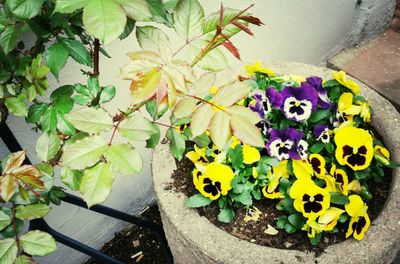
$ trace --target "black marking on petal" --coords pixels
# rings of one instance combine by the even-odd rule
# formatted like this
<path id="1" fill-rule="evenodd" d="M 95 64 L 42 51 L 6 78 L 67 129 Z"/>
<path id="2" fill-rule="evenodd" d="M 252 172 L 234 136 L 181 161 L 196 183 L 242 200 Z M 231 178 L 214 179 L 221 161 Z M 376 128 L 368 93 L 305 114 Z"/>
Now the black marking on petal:
<path id="1" fill-rule="evenodd" d="M 357 153 L 352 155 L 347 158 L 347 162 L 352 166 L 361 166 L 365 164 L 366 162 L 366 158 L 364 156 Z"/>
<path id="2" fill-rule="evenodd" d="M 308 202 L 304 204 L 304 210 L 306 213 L 310 213 L 312 212 L 317 213 L 321 211 L 322 209 L 322 205 L 318 202 Z"/>
<path id="3" fill-rule="evenodd" d="M 315 201 L 322 202 L 323 200 L 323 195 L 322 194 L 318 194 L 314 196 Z"/>
<path id="4" fill-rule="evenodd" d="M 307 201 L 309 201 L 310 197 L 308 194 L 304 194 L 303 197 L 303 199 L 302 200 L 306 202 Z"/>
<path id="5" fill-rule="evenodd" d="M 364 146 L 360 146 L 362 147 L 358 148 L 358 153 L 365 155 L 367 154 L 367 148 Z"/>
<path id="6" fill-rule="evenodd" d="M 318 173 L 316 174 L 321 174 L 321 170 L 320 165 L 321 167 L 321 161 L 317 158 L 312 158 L 311 160 L 311 164 L 313 168 L 314 171 Z"/>
<path id="7" fill-rule="evenodd" d="M 291 106 L 289 109 L 289 112 L 293 114 L 299 115 L 303 115 L 304 113 L 304 109 L 300 106 L 293 105 L 295 106 Z"/>
<path id="8" fill-rule="evenodd" d="M 356 222 L 356 226 L 355 231 L 357 234 L 361 234 L 361 233 L 363 229 L 366 225 L 367 224 L 366 221 L 365 217 L 361 216 L 363 217 L 360 217 L 358 221 Z"/>
<path id="9" fill-rule="evenodd" d="M 352 154 L 353 152 L 353 148 L 347 145 L 346 145 L 342 147 L 343 153 L 343 158 L 346 156 L 348 156 Z"/>

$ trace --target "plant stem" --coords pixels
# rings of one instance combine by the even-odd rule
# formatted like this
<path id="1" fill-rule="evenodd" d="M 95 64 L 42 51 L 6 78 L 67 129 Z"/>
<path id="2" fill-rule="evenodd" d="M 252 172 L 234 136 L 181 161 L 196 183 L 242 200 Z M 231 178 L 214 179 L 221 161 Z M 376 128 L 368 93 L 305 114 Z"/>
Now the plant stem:
<path id="1" fill-rule="evenodd" d="M 116 131 L 118 128 L 120 124 L 125 118 L 124 116 L 120 118 L 114 127 L 110 140 L 108 144 L 109 145 L 111 146 L 113 140 L 115 135 Z"/>
<path id="2" fill-rule="evenodd" d="M 153 123 L 158 125 L 170 128 L 174 128 L 176 127 L 166 124 L 155 121 L 152 121 Z"/>
<path id="3" fill-rule="evenodd" d="M 93 59 L 93 75 L 94 77 L 98 77 L 99 75 L 99 54 L 100 44 L 99 39 L 96 38 L 94 41 Z"/>
<path id="4" fill-rule="evenodd" d="M 20 251 L 20 243 L 18 234 L 17 230 L 16 217 L 16 207 L 14 203 L 12 203 L 12 213 L 13 215 L 12 220 L 13 226 L 15 233 L 15 238 L 18 250 L 18 254 Z"/>
<path id="5" fill-rule="evenodd" d="M 37 199 L 42 200 L 43 197 L 30 186 L 28 186 L 30 185 L 23 182 L 24 186 L 34 195 L 35 195 L 35 196 Z"/>
<path id="6" fill-rule="evenodd" d="M 174 52 L 172 56 L 174 57 L 177 53 L 178 53 L 189 44 L 195 40 L 205 35 L 203 34 L 205 33 L 202 33 L 198 35 L 189 40 L 186 40 L 186 42 Z"/>

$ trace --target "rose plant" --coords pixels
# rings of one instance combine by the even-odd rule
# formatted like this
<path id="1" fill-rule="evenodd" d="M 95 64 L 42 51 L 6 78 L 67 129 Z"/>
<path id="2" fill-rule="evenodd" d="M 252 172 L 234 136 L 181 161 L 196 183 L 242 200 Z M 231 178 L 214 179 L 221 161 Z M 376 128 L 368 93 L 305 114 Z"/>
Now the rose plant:
<path id="1" fill-rule="evenodd" d="M 34 0 L 0 0 L 0 120 L 4 123 L 9 113 L 22 117 L 40 134 L 35 146 L 36 154 L 41 163 L 33 165 L 23 165 L 26 155 L 25 151 L 10 154 L 1 161 L 0 195 L 3 203 L 0 212 L 0 263 L 35 263 L 31 256 L 44 256 L 56 250 L 55 240 L 44 232 L 35 230 L 22 234 L 23 221 L 47 216 L 50 202 L 58 205 L 64 194 L 63 188 L 54 186 L 54 167 L 59 166 L 61 180 L 70 189 L 79 190 L 89 207 L 105 200 L 111 191 L 113 181 L 117 172 L 128 175 L 139 173 L 142 167 L 142 160 L 138 151 L 133 147 L 132 142 L 145 141 L 148 148 L 154 147 L 162 136 L 159 126 L 168 126 L 166 137 L 170 140 L 172 153 L 178 159 L 182 158 L 185 151 L 185 141 L 190 140 L 202 144 L 212 141 L 221 148 L 229 141 L 232 133 L 244 143 L 262 148 L 263 139 L 256 125 L 258 118 L 250 109 L 236 104 L 250 92 L 248 84 L 237 80 L 216 78 L 214 72 L 228 67 L 222 47 L 239 59 L 240 55 L 230 38 L 241 31 L 251 35 L 250 25 L 262 25 L 261 21 L 249 13 L 250 6 L 242 11 L 221 6 L 220 10 L 206 17 L 203 8 L 197 0 Z M 99 53 L 109 56 L 103 47 L 118 38 L 123 39 L 135 31 L 137 42 L 143 50 L 129 53 L 132 62 L 121 69 L 121 77 L 131 81 L 130 88 L 132 95 L 131 105 L 112 116 L 102 105 L 114 99 L 117 90 L 114 86 L 99 84 Z M 69 56 L 78 63 L 93 68 L 81 71 L 88 78 L 85 84 L 70 84 L 50 89 L 47 77 L 51 72 L 58 79 Z M 167 35 L 156 24 L 173 28 L 183 45 L 173 52 Z M 213 82 L 220 87 L 212 99 L 208 94 Z M 169 124 L 159 120 L 169 109 L 172 113 Z M 186 59 L 176 57 L 186 50 L 188 54 Z M 33 44 L 29 42 L 29 34 L 34 34 L 36 39 Z M 145 109 L 150 116 L 142 115 Z M 187 129 L 189 122 L 193 132 Z"/>

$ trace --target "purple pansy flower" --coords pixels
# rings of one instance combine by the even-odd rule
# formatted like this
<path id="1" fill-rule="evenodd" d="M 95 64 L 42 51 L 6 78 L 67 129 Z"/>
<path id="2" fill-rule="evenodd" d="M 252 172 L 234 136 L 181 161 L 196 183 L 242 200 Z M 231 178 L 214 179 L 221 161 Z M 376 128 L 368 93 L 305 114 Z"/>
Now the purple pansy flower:
<path id="1" fill-rule="evenodd" d="M 313 132 L 317 140 L 321 140 L 324 143 L 329 143 L 330 141 L 330 139 L 328 125 L 324 125 L 320 124 L 318 125 L 316 125 Z"/>
<path id="2" fill-rule="evenodd" d="M 328 96 L 327 91 L 326 89 L 322 87 L 322 79 L 319 77 L 311 76 L 313 77 L 309 77 L 306 79 L 307 83 L 314 87 L 314 89 L 316 89 L 318 93 L 318 104 L 322 109 L 330 108 L 332 103 Z"/>
<path id="3" fill-rule="evenodd" d="M 318 93 L 309 83 L 303 82 L 300 87 L 292 87 L 288 86 L 283 89 L 281 93 L 283 100 L 281 107 L 282 112 L 283 112 L 287 119 L 300 122 L 307 120 L 310 116 L 312 112 L 316 111 L 318 100 Z"/>
<path id="4" fill-rule="evenodd" d="M 253 112 L 257 112 L 260 117 L 260 118 L 265 119 L 266 115 L 267 114 L 268 114 L 270 106 L 268 109 L 269 104 L 268 99 L 264 96 L 262 94 L 256 93 L 252 95 L 254 99 L 250 102 L 249 107 Z"/>
<path id="5" fill-rule="evenodd" d="M 281 94 L 272 87 L 270 87 L 266 89 L 266 96 L 268 99 L 271 105 L 275 108 L 280 108 L 282 104 L 283 100 L 283 98 Z"/>
<path id="6" fill-rule="evenodd" d="M 304 135 L 304 133 L 297 130 L 293 128 L 288 128 L 284 130 L 271 129 L 270 134 L 270 138 L 267 143 L 266 147 L 270 156 L 278 158 L 277 159 L 281 160 L 286 160 L 290 158 L 298 160 L 299 159 L 303 159 L 303 157 L 307 158 L 307 153 L 308 143 L 301 139 Z"/>

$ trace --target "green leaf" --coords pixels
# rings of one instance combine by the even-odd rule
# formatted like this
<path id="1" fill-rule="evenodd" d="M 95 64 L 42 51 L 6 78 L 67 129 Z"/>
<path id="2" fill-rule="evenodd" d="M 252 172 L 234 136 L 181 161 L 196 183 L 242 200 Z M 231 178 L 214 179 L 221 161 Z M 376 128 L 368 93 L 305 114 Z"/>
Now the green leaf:
<path id="1" fill-rule="evenodd" d="M 113 168 L 119 171 L 123 174 L 128 176 L 133 174 L 137 174 L 141 171 L 143 164 L 142 158 L 137 150 L 128 144 L 115 144 L 108 148 L 107 152 L 104 154 L 107 160 Z"/>
<path id="2" fill-rule="evenodd" d="M 29 205 L 25 205 L 27 206 L 22 205 L 17 207 L 16 216 L 18 218 L 22 220 L 30 220 L 35 219 L 42 218 L 47 215 L 50 209 L 46 204 L 33 204 Z"/>
<path id="3" fill-rule="evenodd" d="M 315 238 L 310 238 L 310 243 L 314 246 L 315 246 L 320 242 L 322 235 L 322 233 L 316 233 L 314 237 Z"/>
<path id="4" fill-rule="evenodd" d="M 348 204 L 350 201 L 348 197 L 338 192 L 332 192 L 331 191 L 330 196 L 331 203 L 341 205 Z"/>
<path id="5" fill-rule="evenodd" d="M 11 73 L 7 71 L 3 70 L 5 69 L 0 69 L 0 84 L 4 84 L 10 79 L 11 75 Z"/>
<path id="6" fill-rule="evenodd" d="M 48 132 L 46 131 L 54 132 L 56 131 L 57 119 L 57 115 L 55 110 L 53 109 L 55 108 L 47 108 L 43 115 L 42 116 L 40 121 L 41 127 L 43 132 Z"/>
<path id="7" fill-rule="evenodd" d="M 56 42 L 48 48 L 46 58 L 47 64 L 54 76 L 58 79 L 58 75 L 61 69 L 65 66 L 68 56 L 68 51 L 64 45 L 60 42 Z"/>
<path id="8" fill-rule="evenodd" d="M 122 7 L 125 10 L 126 16 L 135 21 L 141 22 L 144 21 L 151 21 L 152 16 L 150 12 L 149 7 L 146 1 L 147 0 L 117 0 L 117 1 Z"/>
<path id="9" fill-rule="evenodd" d="M 309 148 L 311 149 L 309 149 L 311 153 L 318 153 L 322 151 L 323 148 L 324 150 L 325 145 L 324 143 L 318 142 L 314 144 Z"/>
<path id="10" fill-rule="evenodd" d="M 12 221 L 11 217 L 2 211 L 0 209 L 0 230 L 2 230 L 9 225 Z"/>
<path id="11" fill-rule="evenodd" d="M 26 255 L 21 255 L 15 260 L 14 264 L 35 264 L 35 261 L 30 257 Z"/>
<path id="12" fill-rule="evenodd" d="M 59 131 L 64 134 L 70 136 L 74 135 L 76 132 L 76 130 L 74 126 L 65 118 L 64 114 L 60 113 L 57 112 L 57 122 L 56 126 Z"/>
<path id="13" fill-rule="evenodd" d="M 160 128 L 158 126 L 154 126 L 155 130 L 157 130 L 157 132 L 152 135 L 146 142 L 146 148 L 154 148 L 159 142 L 160 138 L 161 134 L 160 136 L 161 131 L 160 133 Z"/>
<path id="14" fill-rule="evenodd" d="M 73 97 L 73 99 L 76 104 L 83 105 L 85 106 L 90 104 L 92 102 L 93 98 L 89 96 L 83 95 L 77 95 Z"/>
<path id="15" fill-rule="evenodd" d="M 244 205 L 252 205 L 252 197 L 250 193 L 251 192 L 245 191 L 244 191 L 238 195 L 234 197 L 234 200 L 243 204 Z"/>
<path id="16" fill-rule="evenodd" d="M 289 223 L 286 223 L 284 229 L 288 234 L 291 234 L 296 232 L 297 230 L 297 228 L 293 225 Z"/>
<path id="17" fill-rule="evenodd" d="M 298 229 L 302 229 L 305 223 L 304 218 L 301 214 L 297 213 L 293 213 L 295 214 L 291 214 L 288 218 L 288 221 L 294 226 Z"/>
<path id="18" fill-rule="evenodd" d="M 206 206 L 210 204 L 211 204 L 212 200 L 210 198 L 206 197 L 199 193 L 188 198 L 186 202 L 186 206 L 190 208 L 196 208 Z"/>
<path id="19" fill-rule="evenodd" d="M 79 41 L 73 39 L 61 38 L 60 39 L 61 43 L 63 43 L 69 54 L 75 61 L 81 64 L 92 67 L 92 59 L 90 54 L 83 44 Z"/>
<path id="20" fill-rule="evenodd" d="M 169 128 L 166 133 L 166 137 L 170 142 L 170 147 L 172 154 L 176 159 L 180 160 L 183 158 L 183 154 L 186 148 L 185 145 L 185 141 L 183 135 L 179 133 L 176 129 L 172 128 Z"/>
<path id="21" fill-rule="evenodd" d="M 102 104 L 108 102 L 114 98 L 116 94 L 116 90 L 114 86 L 108 86 L 104 87 L 100 95 L 99 104 Z"/>
<path id="22" fill-rule="evenodd" d="M 53 237 L 47 233 L 37 230 L 36 230 L 28 232 L 20 237 L 20 242 L 22 247 L 25 252 L 31 255 L 36 256 L 45 256 L 53 252 L 57 249 L 56 243 Z"/>
<path id="23" fill-rule="evenodd" d="M 42 4 L 44 0 L 34 0 L 36 1 L 28 0 L 6 0 L 6 5 L 9 10 L 16 16 L 22 19 L 28 19 L 33 17 L 37 15 L 40 11 Z"/>
<path id="24" fill-rule="evenodd" d="M 73 170 L 67 167 L 62 167 L 60 173 L 61 179 L 63 183 L 73 190 L 79 190 L 79 189 L 83 175 L 81 171 L 77 170 Z"/>
<path id="25" fill-rule="evenodd" d="M 72 94 L 74 90 L 72 85 L 66 85 L 57 89 L 52 93 L 50 98 L 53 104 L 56 111 L 60 113 L 64 114 L 68 113 L 73 109 L 74 101 L 71 97 Z"/>
<path id="26" fill-rule="evenodd" d="M 48 104 L 42 103 L 32 104 L 29 108 L 27 120 L 28 123 L 35 123 L 40 121 L 40 119 L 49 106 Z"/>
<path id="27" fill-rule="evenodd" d="M 115 1 L 94 0 L 90 0 L 84 9 L 82 18 L 84 23 L 85 29 L 92 37 L 100 39 L 101 42 L 106 45 L 119 37 L 124 30 L 126 22 L 126 17 L 124 9 Z"/>
<path id="28" fill-rule="evenodd" d="M 218 215 L 218 221 L 225 223 L 230 223 L 233 219 L 235 215 L 234 211 L 230 208 L 226 208 L 222 210 L 221 210 L 219 214 Z"/>
<path id="29" fill-rule="evenodd" d="M 92 168 L 86 170 L 83 175 L 81 184 L 79 189 L 82 194 L 85 201 L 89 207 L 96 204 L 103 202 L 108 196 L 111 190 L 113 179 L 114 181 L 114 174 L 110 167 L 107 163 L 101 162 Z"/>
<path id="30" fill-rule="evenodd" d="M 241 145 L 239 144 L 237 144 L 234 149 L 229 149 L 228 153 L 231 160 L 231 162 L 234 168 L 237 170 L 243 167 L 243 150 Z"/>
<path id="31" fill-rule="evenodd" d="M 167 11 L 162 0 L 146 0 L 146 1 L 148 4 L 150 12 L 152 16 L 152 20 L 159 23 L 163 23 L 167 25 L 167 26 L 171 26 L 170 20 L 169 20 L 167 15 Z"/>
<path id="32" fill-rule="evenodd" d="M 327 117 L 331 114 L 331 109 L 329 108 L 327 109 L 322 109 L 318 110 L 311 114 L 311 115 L 308 120 L 309 122 L 316 123 L 323 119 Z"/>
<path id="33" fill-rule="evenodd" d="M 225 69 L 229 67 L 227 60 L 223 52 L 218 48 L 215 48 L 212 50 L 200 60 L 197 64 L 199 67 L 205 70 L 213 71 L 217 71 Z M 204 40 L 197 40 L 192 42 L 189 46 L 188 53 L 189 51 L 189 57 L 193 59 L 201 53 L 203 49 L 207 46 L 208 42 Z"/>
<path id="34" fill-rule="evenodd" d="M 36 153 L 37 155 L 41 160 L 46 162 L 51 159 L 54 158 L 60 148 L 61 144 L 61 141 L 58 135 L 48 132 L 44 132 L 38 139 L 36 144 L 35 147 Z"/>
<path id="35" fill-rule="evenodd" d="M 326 144 L 325 143 L 325 147 L 329 154 L 330 153 L 334 153 L 335 149 L 334 145 L 330 142 Z"/>
<path id="36" fill-rule="evenodd" d="M 89 77 L 87 81 L 87 88 L 89 92 L 90 95 L 94 98 L 96 98 L 100 90 L 99 81 L 97 78 L 93 77 Z"/>
<path id="37" fill-rule="evenodd" d="M 68 121 L 72 123 L 76 128 L 82 131 L 92 134 L 97 134 L 100 132 L 105 131 L 113 127 L 113 122 L 111 117 L 106 111 L 101 108 L 96 109 L 94 108 L 85 108 L 78 110 L 71 113 L 67 116 Z"/>
<path id="38" fill-rule="evenodd" d="M 22 99 L 15 97 L 10 97 L 5 100 L 5 104 L 8 110 L 12 113 L 17 116 L 26 116 L 28 113 L 28 108 L 26 104 L 24 103 Z"/>
<path id="39" fill-rule="evenodd" d="M 157 129 L 156 129 L 154 124 L 145 118 L 140 115 L 141 114 L 134 113 L 129 117 L 121 122 L 120 125 L 117 130 L 124 137 L 130 140 L 135 141 L 141 141 L 149 139 L 153 134 L 157 133 Z"/>
<path id="40" fill-rule="evenodd" d="M 323 81 L 323 86 L 324 88 L 328 87 L 332 87 L 335 86 L 340 85 L 336 80 L 332 79 L 324 82 Z"/>
<path id="41" fill-rule="evenodd" d="M 276 227 L 279 229 L 284 229 L 286 224 L 288 223 L 288 220 L 286 216 L 282 216 L 278 218 L 276 223 Z"/>
<path id="42" fill-rule="evenodd" d="M 187 41 L 201 34 L 205 21 L 203 8 L 197 0 L 180 0 L 175 8 L 173 16 L 174 23 L 174 27 L 179 36 L 183 37 Z"/>
<path id="43" fill-rule="evenodd" d="M 18 248 L 15 239 L 7 238 L 8 239 L 4 239 L 0 240 L 0 263 L 3 264 L 9 264 L 13 263 L 17 256 L 18 250 Z"/>
<path id="44" fill-rule="evenodd" d="M 230 37 L 239 32 L 240 32 L 241 29 L 233 25 L 232 24 L 228 25 L 230 20 L 236 16 L 240 11 L 235 9 L 228 8 L 224 8 L 224 13 L 223 17 L 222 26 L 225 27 L 225 28 L 222 33 L 229 37 Z M 219 11 L 211 14 L 207 19 L 203 27 L 203 33 L 208 33 L 216 30 L 217 26 L 220 22 L 220 13 Z"/>
<path id="45" fill-rule="evenodd" d="M 200 146 L 198 147 L 203 148 L 209 145 L 211 141 L 210 142 L 210 138 L 206 135 L 208 134 L 204 133 L 194 138 L 193 140 L 197 146 Z"/>
<path id="46" fill-rule="evenodd" d="M 67 166 L 72 169 L 76 169 L 80 170 L 93 165 L 99 161 L 100 157 L 104 154 L 108 147 L 107 143 L 102 137 L 98 136 L 90 136 L 76 141 L 73 143 L 65 146 L 61 160 L 63 166 Z"/>
<path id="47" fill-rule="evenodd" d="M 88 3 L 90 1 L 82 0 L 57 0 L 56 3 L 55 10 L 54 8 L 54 13 L 58 12 L 61 13 L 71 13 L 77 10 L 78 9 L 84 8 Z"/>
<path id="48" fill-rule="evenodd" d="M 9 26 L 1 33 L 0 38 L 0 45 L 3 49 L 3 50 L 6 55 L 15 48 L 18 42 L 20 36 L 22 32 L 20 27 L 16 25 L 11 25 L 13 26 Z"/>
<path id="49" fill-rule="evenodd" d="M 340 223 L 344 223 L 347 222 L 348 218 L 348 215 L 346 214 L 341 214 L 338 220 Z"/>
<path id="50" fill-rule="evenodd" d="M 136 30 L 136 37 L 138 42 L 140 46 L 143 50 L 154 51 L 158 53 L 160 52 L 160 48 L 164 47 L 165 46 L 169 47 L 169 40 L 166 34 L 159 29 L 155 27 L 151 26 L 144 26 L 142 27 L 137 27 Z"/>

